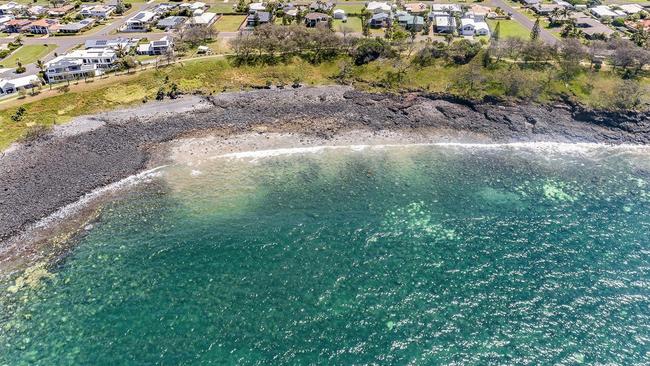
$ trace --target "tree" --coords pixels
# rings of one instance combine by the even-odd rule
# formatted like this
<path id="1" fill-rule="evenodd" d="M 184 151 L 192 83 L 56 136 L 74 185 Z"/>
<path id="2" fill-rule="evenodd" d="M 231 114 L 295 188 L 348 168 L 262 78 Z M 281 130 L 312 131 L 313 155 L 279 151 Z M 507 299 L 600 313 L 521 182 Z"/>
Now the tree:
<path id="1" fill-rule="evenodd" d="M 541 18 L 537 17 L 530 34 L 530 39 L 531 41 L 535 41 L 539 38 L 540 30 L 540 19 Z"/>
<path id="2" fill-rule="evenodd" d="M 615 109 L 623 110 L 636 109 L 641 103 L 641 97 L 646 91 L 637 80 L 621 80 L 611 94 L 608 99 L 610 106 Z"/>
<path id="3" fill-rule="evenodd" d="M 363 65 L 382 57 L 392 57 L 394 54 L 393 50 L 387 42 L 377 38 L 378 39 L 368 39 L 360 40 L 352 54 L 354 61 L 356 65 Z"/>
<path id="4" fill-rule="evenodd" d="M 581 67 L 580 62 L 589 56 L 587 51 L 579 40 L 574 38 L 569 38 L 562 40 L 559 53 L 560 77 L 563 81 L 568 81 L 572 79 L 581 71 Z"/>
<path id="5" fill-rule="evenodd" d="M 498 42 L 500 37 L 500 21 L 498 21 L 491 36 L 491 38 L 494 42 Z"/>
<path id="6" fill-rule="evenodd" d="M 45 72 L 46 65 L 45 64 L 41 59 L 37 60 L 35 64 L 36 66 L 42 74 Z"/>
<path id="7" fill-rule="evenodd" d="M 362 33 L 364 37 L 368 37 L 370 34 L 370 26 L 369 22 L 370 20 L 370 16 L 368 13 L 364 12 L 361 18 L 362 24 Z"/>

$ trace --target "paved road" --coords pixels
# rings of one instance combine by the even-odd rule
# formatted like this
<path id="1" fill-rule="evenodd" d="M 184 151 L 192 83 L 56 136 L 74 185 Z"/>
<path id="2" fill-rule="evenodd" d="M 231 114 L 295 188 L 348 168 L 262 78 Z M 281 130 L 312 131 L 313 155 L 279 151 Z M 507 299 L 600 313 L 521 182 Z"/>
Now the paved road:
<path id="1" fill-rule="evenodd" d="M 528 29 L 532 31 L 535 22 L 531 20 L 516 9 L 511 6 L 503 0 L 490 0 L 491 4 L 495 7 L 500 7 L 505 11 L 511 14 L 513 19 L 521 24 Z M 540 26 L 540 39 L 552 45 L 558 44 L 558 39 L 545 29 Z"/>

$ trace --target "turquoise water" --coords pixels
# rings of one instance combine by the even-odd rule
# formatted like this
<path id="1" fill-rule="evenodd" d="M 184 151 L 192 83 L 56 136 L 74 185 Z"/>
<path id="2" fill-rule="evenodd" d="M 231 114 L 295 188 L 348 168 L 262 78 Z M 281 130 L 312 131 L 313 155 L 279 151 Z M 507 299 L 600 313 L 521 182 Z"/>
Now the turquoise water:
<path id="1" fill-rule="evenodd" d="M 101 221 L 79 241 L 75 249 L 35 285 L 3 290 L 3 309 L 0 327 L 0 365 L 124 365 L 239 364 L 243 365 L 370 364 L 386 365 L 595 364 L 646 365 L 650 363 L 650 172 L 649 153 L 609 149 L 570 152 L 503 148 L 412 147 L 357 151 L 339 150 L 256 159 L 218 159 L 168 167 L 161 176 L 105 206 Z"/>

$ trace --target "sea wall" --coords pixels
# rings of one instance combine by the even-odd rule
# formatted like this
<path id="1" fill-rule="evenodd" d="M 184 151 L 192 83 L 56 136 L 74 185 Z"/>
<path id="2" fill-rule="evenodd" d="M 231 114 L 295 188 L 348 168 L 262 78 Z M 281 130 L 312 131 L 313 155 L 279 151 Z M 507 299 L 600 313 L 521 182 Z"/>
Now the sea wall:
<path id="1" fill-rule="evenodd" d="M 436 139 L 460 142 L 512 142 L 533 141 L 622 143 L 647 144 L 650 140 L 650 116 L 646 113 L 618 113 L 588 110 L 571 104 L 543 106 L 529 104 L 511 105 L 475 102 L 439 95 L 404 94 L 400 95 L 369 94 L 342 87 L 309 88 L 228 93 L 207 97 L 186 97 L 176 101 L 147 103 L 141 107 L 80 118 L 33 142 L 12 147 L 0 156 L 0 243 L 34 223 L 95 189 L 118 181 L 145 169 L 152 157 L 153 148 L 161 143 L 192 134 L 213 133 L 222 135 L 264 130 L 268 131 L 298 133 L 325 138 L 335 136 L 338 132 L 358 129 L 370 131 L 391 130 L 426 132 Z"/>

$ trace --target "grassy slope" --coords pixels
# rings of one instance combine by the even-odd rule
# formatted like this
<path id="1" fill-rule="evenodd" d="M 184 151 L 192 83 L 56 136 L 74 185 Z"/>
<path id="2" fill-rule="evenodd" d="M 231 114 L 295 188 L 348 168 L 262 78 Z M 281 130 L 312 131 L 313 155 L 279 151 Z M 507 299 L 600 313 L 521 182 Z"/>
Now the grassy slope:
<path id="1" fill-rule="evenodd" d="M 35 62 L 36 60 L 40 59 L 48 54 L 53 51 L 57 47 L 54 45 L 24 45 L 15 51 L 10 55 L 4 59 L 0 61 L 0 63 L 3 67 L 12 68 L 17 66 L 17 62 L 20 61 L 24 65 Z"/>
<path id="2" fill-rule="evenodd" d="M 176 83 L 183 92 L 201 91 L 205 93 L 216 93 L 226 90 L 238 90 L 254 85 L 263 85 L 268 82 L 289 84 L 298 79 L 303 83 L 311 85 L 333 84 L 345 60 L 337 60 L 315 65 L 299 60 L 290 63 L 267 66 L 255 66 L 235 67 L 223 59 L 212 58 L 185 62 L 157 70 L 150 70 L 137 74 L 114 77 L 89 83 L 80 82 L 67 93 L 45 92 L 31 100 L 19 100 L 0 104 L 0 150 L 4 149 L 12 142 L 22 137 L 28 128 L 37 124 L 49 125 L 67 122 L 73 117 L 140 103 L 145 98 L 152 99 L 167 77 L 171 83 Z M 611 95 L 618 79 L 607 72 L 582 74 L 569 84 L 553 81 L 548 95 L 541 95 L 538 100 L 545 101 L 560 93 L 571 93 L 588 105 L 600 106 L 606 103 L 606 95 Z M 440 64 L 422 68 L 409 68 L 399 88 L 427 90 L 433 92 L 453 92 L 452 86 L 455 78 L 468 66 L 450 66 Z M 364 66 L 353 68 L 351 77 L 358 88 L 373 91 L 397 91 L 397 86 L 393 89 L 379 84 L 388 71 L 395 71 L 392 60 L 374 62 Z M 485 83 L 485 88 L 471 97 L 481 97 L 486 94 L 501 96 L 504 92 L 499 87 Z M 542 80 L 549 72 L 544 70 L 527 70 L 526 74 L 533 79 Z M 17 122 L 10 120 L 17 108 L 21 104 L 27 109 L 23 119 Z M 492 73 L 507 72 L 506 65 L 498 69 L 481 71 L 488 76 Z M 650 84 L 649 79 L 643 79 L 646 85 Z"/>

